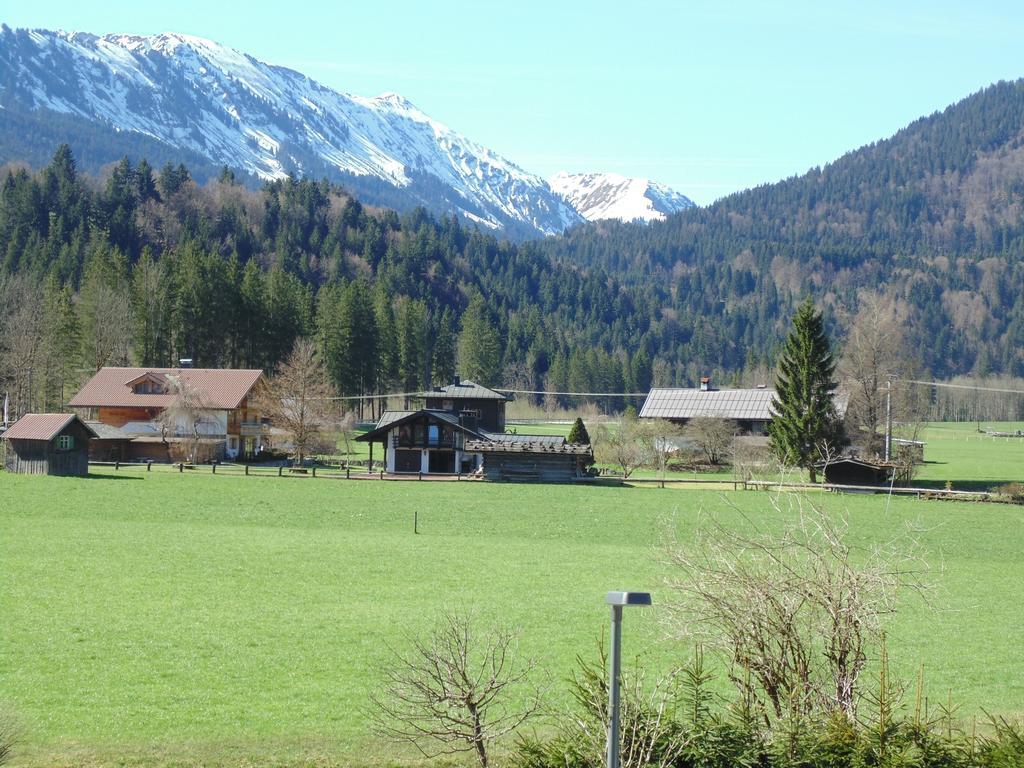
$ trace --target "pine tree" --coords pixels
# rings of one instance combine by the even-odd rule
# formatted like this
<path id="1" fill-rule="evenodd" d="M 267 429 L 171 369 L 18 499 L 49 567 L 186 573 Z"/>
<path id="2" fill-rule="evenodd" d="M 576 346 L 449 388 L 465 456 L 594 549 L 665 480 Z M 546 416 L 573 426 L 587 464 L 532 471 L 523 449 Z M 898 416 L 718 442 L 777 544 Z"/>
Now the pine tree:
<path id="1" fill-rule="evenodd" d="M 772 406 L 774 416 L 768 427 L 772 451 L 787 465 L 808 468 L 812 482 L 816 481 L 814 462 L 818 459 L 821 446 L 826 442 L 834 446 L 841 440 L 841 427 L 836 414 L 833 395 L 837 383 L 833 380 L 836 364 L 824 327 L 821 313 L 816 311 L 809 296 L 797 310 L 779 360 Z"/>
<path id="2" fill-rule="evenodd" d="M 433 338 L 433 345 L 431 361 L 431 373 L 433 381 L 444 383 L 452 381 L 455 373 L 455 355 L 456 339 L 450 310 L 445 306 L 436 322 L 436 328 Z"/>
<path id="3" fill-rule="evenodd" d="M 589 445 L 591 441 L 589 434 L 581 417 L 577 417 L 568 435 L 567 440 L 568 443 L 578 445 Z"/>
<path id="4" fill-rule="evenodd" d="M 499 336 L 483 298 L 480 294 L 475 294 L 462 317 L 462 329 L 458 341 L 458 360 L 462 375 L 471 380 L 484 386 L 497 386 L 501 370 L 501 345 Z"/>

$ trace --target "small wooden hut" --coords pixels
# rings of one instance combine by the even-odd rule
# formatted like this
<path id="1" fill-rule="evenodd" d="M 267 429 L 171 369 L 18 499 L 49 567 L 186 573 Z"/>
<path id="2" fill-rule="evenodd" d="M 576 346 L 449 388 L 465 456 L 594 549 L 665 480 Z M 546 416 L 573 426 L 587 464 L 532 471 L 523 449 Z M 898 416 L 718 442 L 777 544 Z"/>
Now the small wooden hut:
<path id="1" fill-rule="evenodd" d="M 97 434 L 75 414 L 58 413 L 54 414 L 26 414 L 2 434 L 6 447 L 5 470 L 13 473 L 67 476 L 84 476 L 88 474 L 88 461 L 89 443 Z"/>
<path id="2" fill-rule="evenodd" d="M 465 447 L 466 452 L 480 453 L 483 457 L 482 476 L 487 480 L 516 481 L 532 481 L 550 483 L 568 483 L 584 479 L 586 467 L 593 461 L 592 446 L 568 444 L 561 437 L 525 435 L 503 435 L 494 440 L 467 440 Z"/>
<path id="3" fill-rule="evenodd" d="M 816 462 L 816 467 L 823 471 L 825 482 L 831 484 L 857 486 L 879 486 L 888 485 L 892 479 L 892 474 L 896 465 L 890 462 L 853 456 L 847 456 L 827 462 Z"/>

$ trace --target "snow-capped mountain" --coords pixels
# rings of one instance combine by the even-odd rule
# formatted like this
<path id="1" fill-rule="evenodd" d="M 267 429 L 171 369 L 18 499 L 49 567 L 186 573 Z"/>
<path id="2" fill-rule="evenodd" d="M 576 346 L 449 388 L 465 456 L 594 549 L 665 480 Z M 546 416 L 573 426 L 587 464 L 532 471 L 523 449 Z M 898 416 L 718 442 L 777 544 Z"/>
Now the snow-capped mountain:
<path id="1" fill-rule="evenodd" d="M 545 181 L 436 121 L 396 93 L 366 98 L 334 91 L 293 70 L 264 63 L 248 55 L 204 39 L 178 34 L 164 34 L 150 37 L 16 30 L 1 26 L 0 39 L 0 109 L 10 117 L 45 109 L 121 132 L 135 132 L 167 146 L 268 179 L 281 178 L 292 172 L 349 179 L 380 179 L 377 188 L 397 189 L 434 211 L 452 211 L 489 228 L 553 234 L 583 220 Z"/>
<path id="2" fill-rule="evenodd" d="M 612 173 L 569 174 L 562 172 L 549 179 L 550 187 L 565 199 L 581 216 L 590 221 L 606 219 L 619 219 L 625 221 L 643 220 L 647 221 L 664 219 L 666 215 L 693 207 L 694 203 L 687 197 L 663 185 L 642 178 L 631 178 Z"/>

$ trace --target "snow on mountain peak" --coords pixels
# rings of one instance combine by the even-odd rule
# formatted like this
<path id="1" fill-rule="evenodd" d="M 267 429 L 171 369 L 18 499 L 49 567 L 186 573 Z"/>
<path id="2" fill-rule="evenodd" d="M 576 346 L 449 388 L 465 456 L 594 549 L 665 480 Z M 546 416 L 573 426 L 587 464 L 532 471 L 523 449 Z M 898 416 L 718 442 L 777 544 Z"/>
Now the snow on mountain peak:
<path id="1" fill-rule="evenodd" d="M 291 69 L 265 64 L 242 52 L 202 38 L 170 32 L 148 37 L 128 34 L 98 35 L 4 29 L 0 30 L 0 70 L 10 71 L 17 88 L 1 96 L 17 99 L 23 108 L 53 110 L 100 122 L 116 129 L 140 132 L 162 142 L 270 180 L 293 173 L 321 175 L 329 170 L 381 179 L 393 185 L 413 189 L 427 207 L 457 213 L 493 228 L 514 225 L 550 235 L 582 221 L 576 212 L 541 179 L 426 115 L 401 95 L 389 92 L 369 99 L 332 90 Z"/>
<path id="2" fill-rule="evenodd" d="M 563 198 L 584 218 L 591 221 L 609 219 L 650 221 L 664 219 L 667 215 L 695 206 L 689 198 L 665 186 L 644 178 L 633 178 L 614 173 L 597 173 L 575 174 L 560 172 L 548 179 L 552 190 Z"/>

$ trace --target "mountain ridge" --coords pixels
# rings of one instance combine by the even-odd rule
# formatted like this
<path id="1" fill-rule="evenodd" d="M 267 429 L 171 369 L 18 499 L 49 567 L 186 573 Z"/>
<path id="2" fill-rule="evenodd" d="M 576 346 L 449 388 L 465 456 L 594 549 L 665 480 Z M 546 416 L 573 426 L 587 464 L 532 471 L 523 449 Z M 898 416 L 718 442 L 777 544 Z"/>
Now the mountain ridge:
<path id="1" fill-rule="evenodd" d="M 111 145 L 104 160 L 116 162 L 120 143 L 146 144 L 151 156 L 182 153 L 191 166 L 229 166 L 241 175 L 267 181 L 292 175 L 322 177 L 344 185 L 369 203 L 406 210 L 422 205 L 438 214 L 454 213 L 485 228 L 518 238 L 557 234 L 586 220 L 548 185 L 547 181 L 433 118 L 403 96 L 390 91 L 368 98 L 331 89 L 292 69 L 263 62 L 250 55 L 197 36 L 169 32 L 151 36 L 0 28 L 0 62 L 9 75 L 0 81 L 0 107 L 28 122 L 45 111 L 92 123 L 74 128 L 52 137 L 50 146 L 33 152 L 33 159 L 41 166 L 60 142 L 68 141 L 80 147 L 82 134 Z M 0 144 L 24 146 L 24 139 L 0 128 Z M 41 138 L 53 133 L 40 124 Z M 661 200 L 677 195 L 667 189 Z"/>
<path id="2" fill-rule="evenodd" d="M 663 220 L 666 215 L 688 209 L 696 205 L 689 198 L 663 185 L 645 178 L 629 177 L 614 173 L 589 173 L 573 174 L 562 172 L 549 178 L 548 183 L 555 192 L 560 195 L 587 221 L 615 219 L 627 222 Z"/>
<path id="3" fill-rule="evenodd" d="M 197 37 L 172 33 L 147 36 L 12 30 L 5 26 L 0 33 L 0 61 L 10 74 L 3 83 L 3 107 L 30 110 L 41 108 L 104 122 L 114 128 L 132 131 L 268 180 L 331 169 L 358 177 L 375 176 L 402 190 L 414 186 L 417 177 L 430 176 L 449 189 L 448 202 L 462 216 L 495 230 L 510 224 L 551 235 L 581 221 L 580 217 L 548 188 L 546 181 L 431 118 L 397 93 L 368 98 L 337 92 L 285 67 L 266 64 L 246 54 Z"/>

